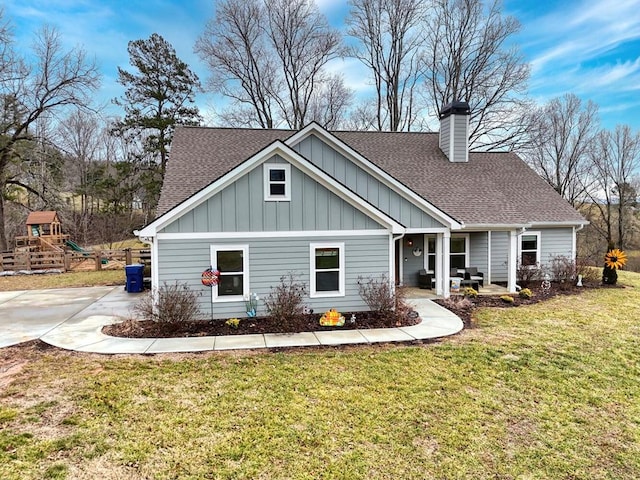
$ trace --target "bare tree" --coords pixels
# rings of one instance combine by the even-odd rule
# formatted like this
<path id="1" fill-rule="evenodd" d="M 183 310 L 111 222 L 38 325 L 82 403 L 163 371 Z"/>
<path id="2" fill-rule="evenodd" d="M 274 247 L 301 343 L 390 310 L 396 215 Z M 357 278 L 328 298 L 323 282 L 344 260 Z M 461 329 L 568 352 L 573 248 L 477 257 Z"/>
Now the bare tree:
<path id="1" fill-rule="evenodd" d="M 321 111 L 316 106 L 327 102 L 320 98 L 324 95 L 340 95 L 344 103 L 350 96 L 340 77 L 330 77 L 326 71 L 327 63 L 342 54 L 341 38 L 339 32 L 331 28 L 313 1 L 307 0 L 223 0 L 217 4 L 215 17 L 207 23 L 204 34 L 197 41 L 195 50 L 208 65 L 212 75 L 208 83 L 210 89 L 232 99 L 234 104 L 220 115 L 228 123 L 273 128 L 283 122 L 291 128 L 298 129 L 314 119 L 322 123 L 323 119 L 313 117 Z M 334 123 L 333 115 L 328 115 L 329 122 Z M 332 113 L 343 112 L 342 108 Z"/>
<path id="2" fill-rule="evenodd" d="M 561 195 L 575 207 L 580 204 L 591 187 L 592 152 L 599 125 L 597 105 L 590 101 L 585 104 L 575 95 L 567 94 L 560 98 L 556 98 L 534 112 L 533 117 L 529 148 L 523 151 L 524 157 L 535 170 Z"/>
<path id="3" fill-rule="evenodd" d="M 7 187 L 13 181 L 9 176 L 10 167 L 24 161 L 21 155 L 21 148 L 32 139 L 32 129 L 38 120 L 46 116 L 60 114 L 68 108 L 84 108 L 91 103 L 91 92 L 99 85 L 99 74 L 94 62 L 88 59 L 82 49 L 63 50 L 59 35 L 56 30 L 45 27 L 35 36 L 32 49 L 34 62 L 30 64 L 20 59 L 9 50 L 5 53 L 11 64 L 1 66 L 0 70 L 3 74 L 0 79 L 0 97 L 2 117 L 0 124 L 0 136 L 3 140 L 0 144 L 0 250 L 7 249 L 7 239 L 4 221 L 5 217 L 5 195 Z"/>
<path id="4" fill-rule="evenodd" d="M 527 123 L 521 120 L 529 105 L 523 100 L 530 69 L 515 46 L 508 46 L 510 38 L 520 30 L 520 24 L 515 18 L 501 15 L 501 1 L 493 0 L 486 7 L 483 0 L 436 0 L 432 6 L 427 24 L 426 43 L 423 58 L 423 66 L 427 91 L 433 115 L 437 116 L 445 104 L 455 101 L 467 101 L 471 107 L 470 130 L 470 147 L 475 150 L 491 150 L 513 148 L 526 131 Z"/>
<path id="5" fill-rule="evenodd" d="M 347 22 L 349 26 L 348 33 L 359 41 L 359 46 L 350 49 L 350 54 L 368 67 L 375 90 L 375 115 L 374 124 L 377 130 L 410 130 L 422 109 L 419 103 L 420 72 L 419 71 L 421 50 L 424 45 L 424 28 L 428 2 L 409 0 L 392 0 L 383 2 L 378 0 L 350 0 L 351 10 Z"/>
<path id="6" fill-rule="evenodd" d="M 638 181 L 638 170 L 640 166 L 640 132 L 633 133 L 628 125 L 617 125 L 614 131 L 603 130 L 597 135 L 594 147 L 591 153 L 594 181 L 589 194 L 591 201 L 591 208 L 596 214 L 590 214 L 589 219 L 595 228 L 611 248 L 617 243 L 618 248 L 625 249 L 633 233 L 632 216 L 632 210 L 636 206 Z"/>
<path id="7" fill-rule="evenodd" d="M 100 149 L 104 132 L 104 125 L 100 125 L 96 116 L 81 110 L 75 110 L 58 124 L 56 143 L 60 149 L 64 151 L 66 158 L 65 167 L 66 165 L 67 192 L 73 192 L 74 196 L 70 200 L 72 204 L 68 212 L 75 227 L 74 238 L 83 245 L 87 240 L 87 233 L 91 216 L 97 208 L 94 189 L 96 165 L 100 156 Z M 76 205 L 76 198 L 79 198 L 80 205 Z"/>

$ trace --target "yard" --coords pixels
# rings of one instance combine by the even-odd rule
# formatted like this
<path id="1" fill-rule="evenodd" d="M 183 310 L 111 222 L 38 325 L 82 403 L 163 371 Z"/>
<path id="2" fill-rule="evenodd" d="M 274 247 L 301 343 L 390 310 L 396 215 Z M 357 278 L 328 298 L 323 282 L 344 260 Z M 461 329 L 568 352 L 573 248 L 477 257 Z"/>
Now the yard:
<path id="1" fill-rule="evenodd" d="M 479 311 L 477 326 L 435 344 L 393 345 L 280 351 L 144 356 L 100 356 L 63 352 L 37 343 L 0 350 L 0 479 L 48 478 L 111 479 L 161 478 L 270 479 L 443 479 L 512 478 L 631 479 L 640 478 L 640 274 L 621 272 L 619 281 L 627 288 L 604 288 L 519 308 Z"/>

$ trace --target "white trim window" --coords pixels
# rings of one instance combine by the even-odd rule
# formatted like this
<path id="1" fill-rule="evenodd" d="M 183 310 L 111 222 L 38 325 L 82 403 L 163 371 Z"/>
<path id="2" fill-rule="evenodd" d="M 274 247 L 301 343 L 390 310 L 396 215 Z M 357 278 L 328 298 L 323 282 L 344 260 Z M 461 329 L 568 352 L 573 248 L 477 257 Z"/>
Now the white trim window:
<path id="1" fill-rule="evenodd" d="M 291 181 L 291 164 L 269 163 L 264 165 L 264 201 L 290 201 Z"/>
<path id="2" fill-rule="evenodd" d="M 518 244 L 519 248 L 518 258 L 521 266 L 535 266 L 540 263 L 541 259 L 540 236 L 540 232 L 527 231 L 520 236 L 520 240 Z"/>
<path id="3" fill-rule="evenodd" d="M 425 235 L 425 257 L 424 266 L 428 273 L 435 273 L 436 268 L 437 254 L 436 247 L 437 239 L 435 235 Z"/>
<path id="4" fill-rule="evenodd" d="M 211 245 L 211 265 L 220 271 L 218 285 L 212 286 L 212 302 L 218 302 L 241 301 L 250 292 L 249 283 L 249 266 L 248 245 Z"/>
<path id="5" fill-rule="evenodd" d="M 310 243 L 310 298 L 332 297 L 345 296 L 345 276 L 344 243 Z"/>
<path id="6" fill-rule="evenodd" d="M 450 268 L 464 269 L 468 266 L 469 242 L 469 234 L 452 234 L 450 241 Z"/>

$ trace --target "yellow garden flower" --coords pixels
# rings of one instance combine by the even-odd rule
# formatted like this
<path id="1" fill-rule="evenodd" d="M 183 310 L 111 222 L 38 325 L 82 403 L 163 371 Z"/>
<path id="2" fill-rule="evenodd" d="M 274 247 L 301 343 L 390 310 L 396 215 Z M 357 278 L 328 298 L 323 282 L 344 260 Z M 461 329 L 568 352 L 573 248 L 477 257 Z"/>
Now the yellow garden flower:
<path id="1" fill-rule="evenodd" d="M 613 249 L 608 252 L 605 256 L 605 265 L 610 268 L 614 269 L 618 269 L 622 267 L 626 264 L 627 258 L 625 252 L 618 249 Z"/>

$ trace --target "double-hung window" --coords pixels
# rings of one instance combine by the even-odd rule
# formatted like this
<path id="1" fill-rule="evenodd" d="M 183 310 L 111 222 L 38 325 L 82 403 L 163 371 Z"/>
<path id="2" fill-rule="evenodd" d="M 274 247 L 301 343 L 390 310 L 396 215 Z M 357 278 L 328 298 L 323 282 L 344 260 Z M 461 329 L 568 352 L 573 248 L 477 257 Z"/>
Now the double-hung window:
<path id="1" fill-rule="evenodd" d="M 469 239 L 469 235 L 452 235 L 450 241 L 450 268 L 464 269 L 467 265 L 467 260 Z"/>
<path id="2" fill-rule="evenodd" d="M 235 301 L 242 300 L 245 295 L 249 294 L 249 280 L 248 249 L 248 245 L 211 245 L 211 263 L 213 267 L 219 270 L 220 274 L 217 285 L 212 287 L 213 301 Z"/>
<path id="3" fill-rule="evenodd" d="M 291 179 L 291 169 L 289 164 L 275 164 L 269 163 L 264 165 L 264 197 L 265 201 L 290 201 Z"/>
<path id="4" fill-rule="evenodd" d="M 521 266 L 534 266 L 540 262 L 540 232 L 527 232 L 521 235 L 520 244 L 520 253 L 519 258 Z"/>
<path id="5" fill-rule="evenodd" d="M 311 243 L 310 248 L 310 298 L 322 297 L 345 296 L 345 274 L 344 243 L 330 244 Z"/>

